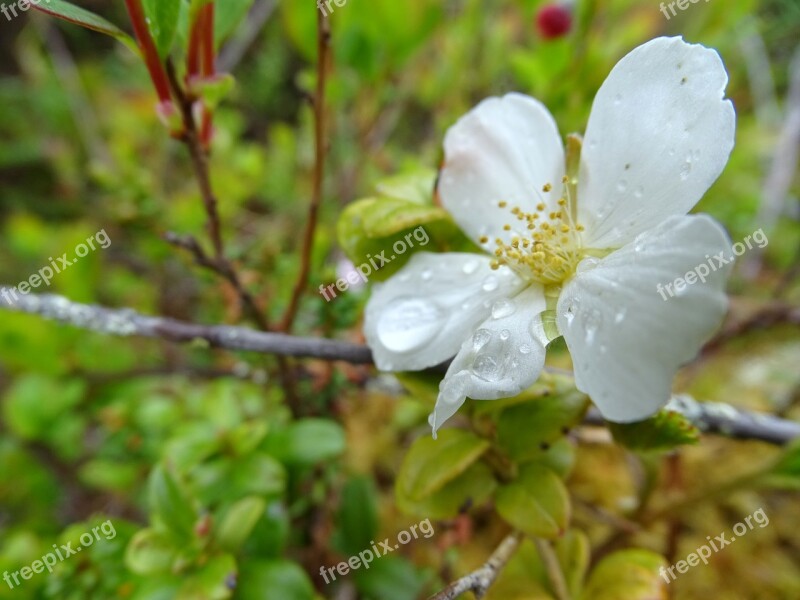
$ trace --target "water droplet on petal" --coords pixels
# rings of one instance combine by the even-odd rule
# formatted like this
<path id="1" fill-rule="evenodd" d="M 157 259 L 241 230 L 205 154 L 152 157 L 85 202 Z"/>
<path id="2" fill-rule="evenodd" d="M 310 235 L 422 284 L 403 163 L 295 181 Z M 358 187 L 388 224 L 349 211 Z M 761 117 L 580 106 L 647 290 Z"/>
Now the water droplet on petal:
<path id="1" fill-rule="evenodd" d="M 512 300 L 502 299 L 494 303 L 491 310 L 492 317 L 495 319 L 501 319 L 512 315 L 516 310 L 515 304 Z"/>
<path id="2" fill-rule="evenodd" d="M 683 181 L 687 180 L 691 172 L 693 159 L 691 155 L 689 155 L 684 163 L 681 168 L 680 172 L 680 176 Z"/>
<path id="3" fill-rule="evenodd" d="M 628 183 L 626 180 L 622 179 L 617 183 L 617 189 L 620 193 L 624 193 L 628 188 Z"/>
<path id="4" fill-rule="evenodd" d="M 492 356 L 486 355 L 481 355 L 476 358 L 473 368 L 473 372 L 479 377 L 487 381 L 495 381 L 499 379 L 499 374 L 498 363 Z"/>
<path id="5" fill-rule="evenodd" d="M 469 275 L 473 274 L 478 268 L 479 264 L 477 260 L 470 260 L 463 265 L 462 270 L 464 274 Z"/>
<path id="6" fill-rule="evenodd" d="M 634 195 L 637 199 L 641 199 L 643 197 L 644 193 L 644 189 L 642 186 L 638 186 L 634 191 Z"/>
<path id="7" fill-rule="evenodd" d="M 497 289 L 499 285 L 497 279 L 494 275 L 488 275 L 484 280 L 482 285 L 482 289 L 487 292 L 491 292 Z"/>
<path id="8" fill-rule="evenodd" d="M 500 339 L 504 341 L 508 340 L 510 336 L 510 331 L 507 329 L 505 329 L 501 331 L 500 335 Z"/>
<path id="9" fill-rule="evenodd" d="M 579 274 L 589 271 L 593 269 L 601 262 L 599 259 L 592 257 L 587 257 L 582 260 L 578 265 L 576 269 L 576 273 Z"/>
<path id="10" fill-rule="evenodd" d="M 491 340 L 492 336 L 492 331 L 485 329 L 478 329 L 473 335 L 473 347 L 474 351 L 478 351 L 486 344 Z"/>
<path id="11" fill-rule="evenodd" d="M 598 330 L 602 326 L 603 316 L 599 309 L 593 308 L 586 311 L 583 315 L 583 322 L 585 330 L 585 341 L 587 345 L 592 345 L 594 342 L 595 336 Z"/>
<path id="12" fill-rule="evenodd" d="M 433 276 L 433 272 L 431 269 L 427 268 L 427 269 L 423 270 L 421 274 L 421 279 L 424 281 L 429 281 Z"/>
<path id="13" fill-rule="evenodd" d="M 531 346 L 527 344 L 522 344 L 519 348 L 519 352 L 524 355 L 530 354 L 531 350 Z"/>
<path id="14" fill-rule="evenodd" d="M 616 313 L 615 318 L 615 323 L 619 324 L 620 323 L 624 321 L 626 317 L 627 309 L 623 309 Z"/>
<path id="15" fill-rule="evenodd" d="M 428 343 L 436 336 L 443 326 L 444 312 L 439 306 L 429 301 L 415 298 L 399 298 L 387 307 L 380 315 L 376 330 L 380 342 L 389 350 L 395 352 L 407 352 L 418 349 Z"/>

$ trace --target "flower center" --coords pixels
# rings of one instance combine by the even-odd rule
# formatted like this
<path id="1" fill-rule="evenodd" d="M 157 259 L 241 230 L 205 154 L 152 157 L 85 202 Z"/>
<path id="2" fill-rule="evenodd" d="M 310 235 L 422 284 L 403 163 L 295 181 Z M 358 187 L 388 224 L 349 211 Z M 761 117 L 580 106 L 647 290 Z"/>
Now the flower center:
<path id="1" fill-rule="evenodd" d="M 492 269 L 497 269 L 502 265 L 507 265 L 524 277 L 549 285 L 561 283 L 575 272 L 576 267 L 584 256 L 581 237 L 584 227 L 576 222 L 575 205 L 571 197 L 567 177 L 564 177 L 563 195 L 558 201 L 558 209 L 547 214 L 545 202 L 537 203 L 536 212 L 526 213 L 519 207 L 510 208 L 510 213 L 518 222 L 514 227 L 509 223 L 504 225 L 504 231 L 515 231 L 510 244 L 498 237 L 495 241 L 496 248 L 494 252 L 496 259 L 492 261 Z M 552 191 L 552 184 L 546 184 L 542 190 L 546 193 Z M 509 207 L 504 200 L 498 203 L 500 209 Z M 480 241 L 485 244 L 490 241 L 485 235 Z"/>

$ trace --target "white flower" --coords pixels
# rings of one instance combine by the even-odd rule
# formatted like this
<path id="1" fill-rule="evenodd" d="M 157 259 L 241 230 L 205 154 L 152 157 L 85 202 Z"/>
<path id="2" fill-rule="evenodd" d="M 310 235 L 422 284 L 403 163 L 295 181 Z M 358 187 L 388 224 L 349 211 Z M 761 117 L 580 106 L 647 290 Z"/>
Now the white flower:
<path id="1" fill-rule="evenodd" d="M 731 102 L 723 98 L 728 76 L 716 51 L 675 38 L 657 38 L 635 49 L 617 64 L 595 97 L 582 148 L 577 181 L 567 180 L 563 145 L 553 118 L 541 103 L 520 93 L 487 99 L 458 121 L 445 135 L 445 160 L 439 183 L 441 202 L 461 228 L 486 251 L 487 255 L 417 253 L 397 275 L 375 288 L 366 309 L 365 334 L 380 370 L 417 370 L 437 365 L 455 355 L 442 383 L 431 421 L 434 432 L 469 398 L 494 399 L 516 395 L 536 381 L 544 365 L 545 347 L 554 337 L 563 336 L 573 359 L 576 387 L 590 396 L 607 420 L 622 422 L 641 420 L 656 412 L 670 397 L 672 380 L 680 365 L 692 359 L 723 317 L 727 307 L 724 287 L 730 266 L 722 266 L 701 283 L 687 287 L 665 302 L 657 292 L 657 285 L 669 283 L 731 246 L 723 227 L 706 215 L 686 215 L 724 169 L 734 143 L 735 115 Z"/>

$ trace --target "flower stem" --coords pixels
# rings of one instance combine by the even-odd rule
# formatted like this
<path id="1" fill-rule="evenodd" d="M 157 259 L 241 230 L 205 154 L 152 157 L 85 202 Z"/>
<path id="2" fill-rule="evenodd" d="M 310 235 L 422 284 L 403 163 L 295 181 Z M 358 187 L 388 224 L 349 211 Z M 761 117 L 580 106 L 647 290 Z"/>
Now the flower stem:
<path id="1" fill-rule="evenodd" d="M 171 103 L 170 87 L 168 78 L 147 24 L 141 0 L 125 0 L 126 7 L 131 21 L 138 44 L 144 56 L 145 63 L 161 103 Z"/>

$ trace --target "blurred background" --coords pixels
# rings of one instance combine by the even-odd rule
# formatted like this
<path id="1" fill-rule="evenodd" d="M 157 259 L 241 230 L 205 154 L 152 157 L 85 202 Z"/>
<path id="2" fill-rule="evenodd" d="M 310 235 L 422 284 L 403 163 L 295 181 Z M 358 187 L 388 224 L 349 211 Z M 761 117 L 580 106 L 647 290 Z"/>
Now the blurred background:
<path id="1" fill-rule="evenodd" d="M 112 338 L 0 310 L 0 572 L 16 570 L 110 518 L 118 535 L 11 589 L 0 581 L 0 598 L 132 599 L 215 598 L 298 600 L 317 598 L 396 600 L 424 598 L 486 560 L 507 528 L 486 505 L 476 503 L 432 522 L 435 532 L 328 586 L 318 572 L 430 515 L 399 509 L 394 486 L 412 440 L 427 436 L 431 398 L 367 367 L 310 360 L 291 362 L 298 393 L 289 399 L 280 383 L 281 365 L 273 357 L 137 338 Z M 714 0 L 693 4 L 667 19 L 655 0 L 582 0 L 560 6 L 570 15 L 565 32 L 537 17 L 546 3 L 535 0 L 350 0 L 330 13 L 331 53 L 327 98 L 329 144 L 321 210 L 308 283 L 294 333 L 362 342 L 361 317 L 369 289 L 351 290 L 326 303 L 316 289 L 339 278 L 345 256 L 337 241 L 337 219 L 349 202 L 371 195 L 381 179 L 438 167 L 444 131 L 484 97 L 517 90 L 537 97 L 551 109 L 563 133 L 583 132 L 596 91 L 616 62 L 636 46 L 656 36 L 675 35 L 718 49 L 731 76 L 727 92 L 737 109 L 737 142 L 728 167 L 697 208 L 721 220 L 735 242 L 761 228 L 770 242 L 740 258 L 730 285 L 732 326 L 765 307 L 798 305 L 800 250 L 797 161 L 800 140 L 800 4 L 795 0 Z M 159 123 L 148 73 L 132 51 L 111 38 L 29 11 L 0 22 L 0 284 L 15 285 L 103 229 L 112 242 L 55 276 L 48 291 L 76 300 L 200 323 L 251 325 L 231 287 L 162 239 L 170 231 L 204 237 L 205 216 L 186 151 Z M 235 77 L 237 86 L 216 112 L 211 174 L 220 203 L 226 251 L 272 322 L 284 314 L 300 265 L 300 243 L 312 190 L 314 158 L 313 112 L 309 102 L 316 81 L 317 11 L 312 1 L 238 1 L 250 16 L 218 25 L 223 41 L 217 66 Z M 761 506 L 771 526 L 755 530 L 716 556 L 711 565 L 693 568 L 657 596 L 607 595 L 602 598 L 800 599 L 800 506 L 796 492 L 745 488 L 687 509 L 678 523 L 658 523 L 629 536 L 628 543 L 663 554 L 673 563 Z M 778 321 L 744 329 L 681 372 L 676 385 L 698 398 L 800 420 L 800 340 L 797 325 Z M 627 451 L 591 429 L 570 439 L 573 523 L 586 533 L 594 551 L 608 541 L 637 494 L 643 473 Z M 653 495 L 670 494 L 736 478 L 779 454 L 770 443 L 703 436 L 701 443 L 663 459 L 650 457 Z M 536 556 L 524 548 L 487 596 L 499 600 L 550 598 Z M 130 31 L 123 1 L 86 0 L 77 3 Z M 554 366 L 570 366 L 563 348 L 550 358 Z"/>

